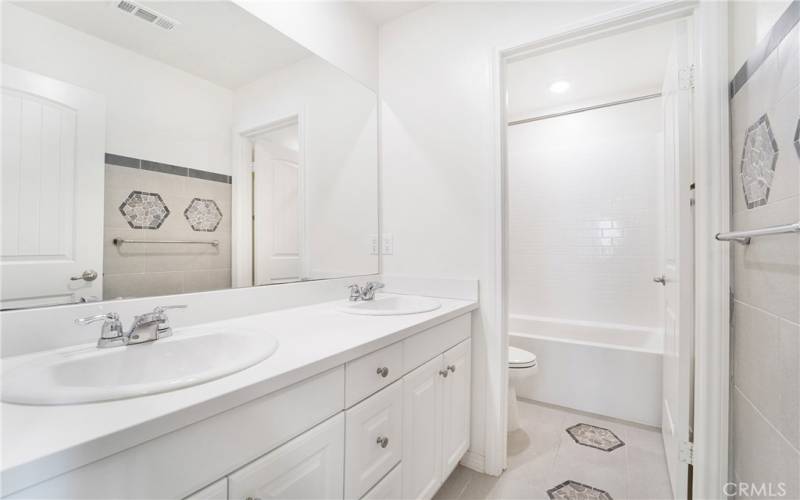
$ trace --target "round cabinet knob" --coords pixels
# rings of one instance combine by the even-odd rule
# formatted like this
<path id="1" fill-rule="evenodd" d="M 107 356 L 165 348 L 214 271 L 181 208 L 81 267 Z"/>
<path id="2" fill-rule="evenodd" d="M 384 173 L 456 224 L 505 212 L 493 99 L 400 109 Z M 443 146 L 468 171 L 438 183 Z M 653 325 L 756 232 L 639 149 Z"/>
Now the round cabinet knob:
<path id="1" fill-rule="evenodd" d="M 447 368 L 450 372 L 455 372 L 456 370 L 456 366 L 454 365 L 448 365 Z"/>
<path id="2" fill-rule="evenodd" d="M 442 369 L 444 370 L 440 370 L 439 373 L 442 377 L 446 378 L 447 377 L 449 372 L 448 371 L 447 369 Z"/>
<path id="3" fill-rule="evenodd" d="M 70 281 L 76 281 L 83 280 L 89 282 L 96 280 L 99 274 L 94 270 L 84 270 L 81 274 L 70 277 Z"/>
<path id="4" fill-rule="evenodd" d="M 386 448 L 388 446 L 389 442 L 389 441 L 388 437 L 383 436 L 379 436 L 376 441 L 378 445 L 382 448 Z"/>
<path id="5" fill-rule="evenodd" d="M 388 367 L 379 367 L 376 372 L 379 375 L 384 378 L 388 377 L 389 371 Z"/>

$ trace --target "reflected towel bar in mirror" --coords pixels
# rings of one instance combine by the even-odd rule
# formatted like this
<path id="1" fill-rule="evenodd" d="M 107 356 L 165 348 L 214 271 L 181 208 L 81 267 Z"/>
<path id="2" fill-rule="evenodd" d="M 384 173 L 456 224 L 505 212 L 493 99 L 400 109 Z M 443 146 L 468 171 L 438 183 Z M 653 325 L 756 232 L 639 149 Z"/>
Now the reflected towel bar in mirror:
<path id="1" fill-rule="evenodd" d="M 112 241 L 115 246 L 120 246 L 125 243 L 142 244 L 148 244 L 152 243 L 159 244 L 207 244 L 216 247 L 220 245 L 218 240 L 205 241 L 185 240 L 134 240 L 130 239 L 114 238 Z"/>
<path id="2" fill-rule="evenodd" d="M 758 229 L 722 233 L 718 233 L 715 237 L 718 241 L 735 241 L 744 245 L 748 245 L 753 237 L 779 234 L 794 233 L 800 232 L 800 222 L 795 222 L 797 223 L 774 226 Z"/>

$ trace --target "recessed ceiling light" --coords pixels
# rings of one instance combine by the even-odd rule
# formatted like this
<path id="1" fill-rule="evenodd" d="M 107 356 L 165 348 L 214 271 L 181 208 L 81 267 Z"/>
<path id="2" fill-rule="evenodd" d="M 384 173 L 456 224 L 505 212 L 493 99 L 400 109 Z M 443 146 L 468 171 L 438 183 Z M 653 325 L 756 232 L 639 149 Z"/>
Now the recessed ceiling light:
<path id="1" fill-rule="evenodd" d="M 560 80 L 555 82 L 550 85 L 549 90 L 554 93 L 564 93 L 570 88 L 571 84 L 567 81 Z"/>

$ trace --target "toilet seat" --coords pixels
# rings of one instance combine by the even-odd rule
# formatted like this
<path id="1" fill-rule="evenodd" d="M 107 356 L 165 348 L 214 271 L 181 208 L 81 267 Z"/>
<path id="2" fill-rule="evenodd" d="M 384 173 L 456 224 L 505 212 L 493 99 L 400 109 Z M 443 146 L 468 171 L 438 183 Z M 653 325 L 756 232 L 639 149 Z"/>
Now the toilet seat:
<path id="1" fill-rule="evenodd" d="M 537 364 L 537 359 L 535 354 L 509 345 L 508 350 L 508 365 L 510 369 L 519 369 L 535 367 Z"/>

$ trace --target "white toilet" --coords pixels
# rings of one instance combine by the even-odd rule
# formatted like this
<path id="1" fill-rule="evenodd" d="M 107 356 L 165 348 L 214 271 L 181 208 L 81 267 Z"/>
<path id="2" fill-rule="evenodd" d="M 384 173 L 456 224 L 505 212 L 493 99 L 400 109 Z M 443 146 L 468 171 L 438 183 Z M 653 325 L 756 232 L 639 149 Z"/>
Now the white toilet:
<path id="1" fill-rule="evenodd" d="M 507 431 L 509 432 L 520 429 L 517 398 L 517 390 L 518 384 L 539 372 L 536 355 L 525 350 L 511 346 L 508 346 L 508 352 L 509 383 L 508 400 L 508 422 Z"/>

